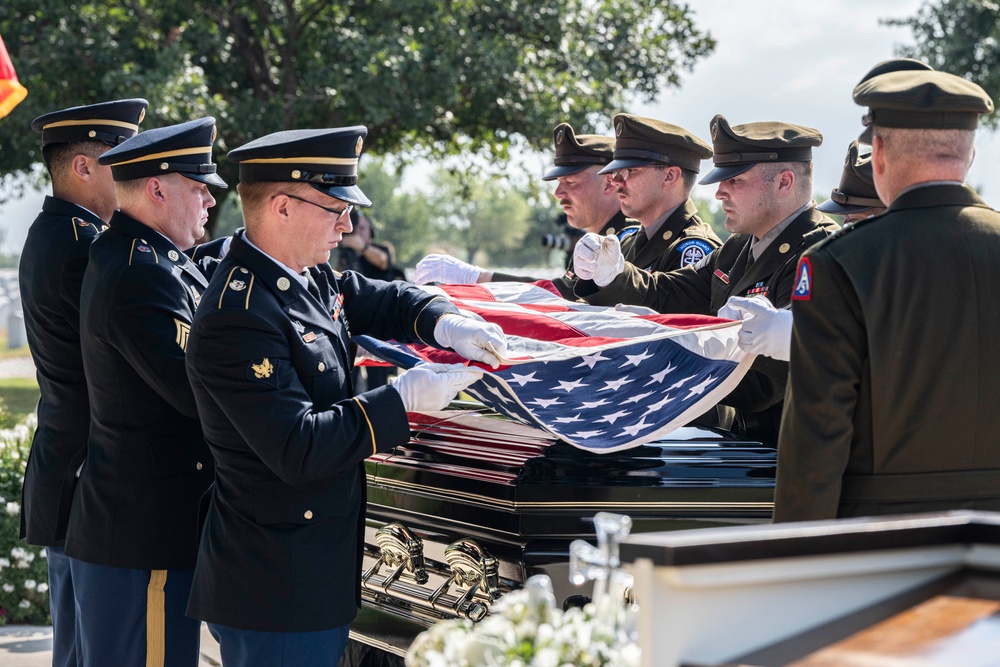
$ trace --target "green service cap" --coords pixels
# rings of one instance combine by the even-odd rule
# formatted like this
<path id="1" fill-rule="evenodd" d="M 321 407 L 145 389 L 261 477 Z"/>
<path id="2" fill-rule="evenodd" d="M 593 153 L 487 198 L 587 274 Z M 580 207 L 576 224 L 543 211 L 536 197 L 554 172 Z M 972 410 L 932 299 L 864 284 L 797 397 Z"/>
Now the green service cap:
<path id="1" fill-rule="evenodd" d="M 809 127 L 771 121 L 730 126 L 725 117 L 718 113 L 712 120 L 710 125 L 714 151 L 712 158 L 715 166 L 699 183 L 704 184 L 718 183 L 745 172 L 758 163 L 777 162 L 812 162 L 812 148 L 821 145 L 823 137 L 819 131 Z"/>
<path id="2" fill-rule="evenodd" d="M 613 120 L 616 135 L 614 151 L 614 160 L 599 173 L 608 173 L 620 169 L 657 165 L 677 166 L 698 173 L 702 161 L 711 157 L 712 152 L 708 144 L 684 128 L 658 120 L 619 112 Z"/>
<path id="3" fill-rule="evenodd" d="M 854 213 L 872 208 L 885 206 L 878 196 L 874 183 L 870 153 L 863 156 L 859 156 L 859 143 L 856 139 L 850 144 L 843 170 L 839 186 L 832 191 L 830 199 L 817 206 L 818 211 L 841 215 Z"/>
<path id="4" fill-rule="evenodd" d="M 550 181 L 582 171 L 592 166 L 608 164 L 613 158 L 613 154 L 615 141 L 613 137 L 598 135 L 586 134 L 576 135 L 571 125 L 567 123 L 561 123 L 554 128 L 553 135 L 553 140 L 555 148 L 554 167 L 545 174 L 543 180 Z"/>
<path id="5" fill-rule="evenodd" d="M 925 129 L 959 129 L 974 130 L 978 125 L 979 115 L 993 112 L 994 102 L 980 86 L 961 77 L 934 70 L 906 70 L 884 73 L 861 82 L 852 92 L 856 104 L 869 107 L 862 119 L 863 123 L 869 129 L 874 126 L 894 128 Z"/>

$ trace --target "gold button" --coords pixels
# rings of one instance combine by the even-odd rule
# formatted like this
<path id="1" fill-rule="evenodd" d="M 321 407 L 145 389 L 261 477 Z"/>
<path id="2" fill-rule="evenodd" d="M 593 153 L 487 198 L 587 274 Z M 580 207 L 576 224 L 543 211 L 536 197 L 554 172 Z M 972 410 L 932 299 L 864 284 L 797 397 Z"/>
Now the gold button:
<path id="1" fill-rule="evenodd" d="M 203 464 L 200 462 L 199 461 L 196 465 L 196 469 L 200 471 L 201 470 L 203 469 Z"/>
<path id="2" fill-rule="evenodd" d="M 178 252 L 174 250 L 170 250 L 168 253 L 168 258 L 172 261 L 178 261 L 179 257 L 179 256 Z"/>
<path id="3" fill-rule="evenodd" d="M 288 290 L 290 286 L 290 282 L 286 277 L 282 277 L 277 280 L 277 286 L 279 290 L 284 291 Z"/>
<path id="4" fill-rule="evenodd" d="M 779 248 L 779 252 L 783 254 L 787 253 L 790 249 L 790 245 L 787 243 L 783 243 Z"/>
<path id="5" fill-rule="evenodd" d="M 666 242 L 667 241 L 671 239 L 673 235 L 672 231 L 668 230 L 663 234 L 663 238 Z"/>
<path id="6" fill-rule="evenodd" d="M 96 136 L 96 131 L 92 130 L 88 132 L 88 137 L 93 138 L 97 137 Z"/>
<path id="7" fill-rule="evenodd" d="M 607 230 L 606 235 L 608 236 L 612 236 L 616 234 L 616 230 L 612 227 Z"/>
<path id="8" fill-rule="evenodd" d="M 313 517 L 313 512 L 310 510 L 306 510 L 304 514 L 304 518 L 310 521 Z"/>
<path id="9" fill-rule="evenodd" d="M 291 173 L 291 177 L 296 180 L 300 178 L 302 173 L 298 170 L 293 170 Z"/>
<path id="10" fill-rule="evenodd" d="M 169 168 L 169 164 L 166 162 L 162 162 L 160 165 L 160 169 L 165 171 L 166 170 Z"/>
<path id="11" fill-rule="evenodd" d="M 317 366 L 318 371 L 321 372 L 325 371 L 326 367 L 325 363 L 323 362 L 319 362 Z"/>

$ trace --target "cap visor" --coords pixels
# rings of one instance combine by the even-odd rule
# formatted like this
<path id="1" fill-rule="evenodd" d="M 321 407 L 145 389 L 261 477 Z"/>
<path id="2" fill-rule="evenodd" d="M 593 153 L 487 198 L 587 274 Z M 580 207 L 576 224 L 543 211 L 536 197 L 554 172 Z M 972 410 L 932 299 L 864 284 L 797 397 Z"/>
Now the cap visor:
<path id="1" fill-rule="evenodd" d="M 873 126 L 869 125 L 861 134 L 858 138 L 859 143 L 868 145 L 872 145 L 873 135 Z"/>
<path id="2" fill-rule="evenodd" d="M 613 161 L 601 169 L 598 173 L 601 174 L 607 174 L 619 169 L 634 168 L 661 164 L 653 160 L 635 159 L 618 159 Z"/>
<path id="3" fill-rule="evenodd" d="M 596 165 L 590 164 L 585 164 L 581 165 L 566 165 L 556 166 L 549 170 L 542 178 L 542 180 L 547 181 L 555 180 L 560 177 L 571 175 L 582 171 L 590 167 Z"/>
<path id="4" fill-rule="evenodd" d="M 842 215 L 854 213 L 870 209 L 873 207 L 860 205 L 842 204 L 836 202 L 831 199 L 823 202 L 815 207 L 822 212 L 831 214 Z"/>
<path id="5" fill-rule="evenodd" d="M 757 163 L 743 164 L 713 168 L 705 177 L 698 181 L 699 184 L 704 185 L 718 183 L 748 171 L 754 167 Z"/>
<path id="6" fill-rule="evenodd" d="M 228 188 L 227 183 L 215 173 L 203 174 L 199 174 L 183 172 L 176 172 L 190 179 L 207 184 L 223 188 Z"/>
<path id="7" fill-rule="evenodd" d="M 344 201 L 355 206 L 365 207 L 369 207 L 373 204 L 356 185 L 352 186 L 330 186 L 314 183 L 309 184 L 319 191 L 330 196 Z"/>

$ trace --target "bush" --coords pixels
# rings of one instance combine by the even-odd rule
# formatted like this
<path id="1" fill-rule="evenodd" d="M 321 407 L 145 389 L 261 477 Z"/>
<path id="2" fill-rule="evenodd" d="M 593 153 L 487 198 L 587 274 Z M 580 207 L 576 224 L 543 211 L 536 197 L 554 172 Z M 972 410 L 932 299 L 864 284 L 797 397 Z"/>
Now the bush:
<path id="1" fill-rule="evenodd" d="M 47 567 L 44 548 L 28 545 L 19 539 L 21 486 L 31 442 L 37 423 L 36 415 L 30 413 L 23 423 L 8 429 L 0 430 L 0 626 L 10 623 L 51 624 L 48 600 Z"/>

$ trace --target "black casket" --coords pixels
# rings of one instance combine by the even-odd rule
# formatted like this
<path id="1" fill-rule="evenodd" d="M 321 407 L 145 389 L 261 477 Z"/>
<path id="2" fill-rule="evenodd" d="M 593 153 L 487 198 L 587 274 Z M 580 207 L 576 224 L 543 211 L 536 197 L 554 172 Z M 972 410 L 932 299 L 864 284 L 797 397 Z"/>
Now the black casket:
<path id="1" fill-rule="evenodd" d="M 764 522 L 771 518 L 776 450 L 717 429 L 690 426 L 673 431 L 667 438 L 630 450 L 598 455 L 569 446 L 541 430 L 515 423 L 475 404 L 464 403 L 432 415 L 411 415 L 412 440 L 405 446 L 366 461 L 368 494 L 362 590 L 363 608 L 352 626 L 351 639 L 402 656 L 416 635 L 440 619 L 460 617 L 478 620 L 487 614 L 492 603 L 536 574 L 549 574 L 560 605 L 584 603 L 586 590 L 569 584 L 569 543 L 575 539 L 594 540 L 593 516 L 600 511 L 630 515 L 633 533 Z"/>

